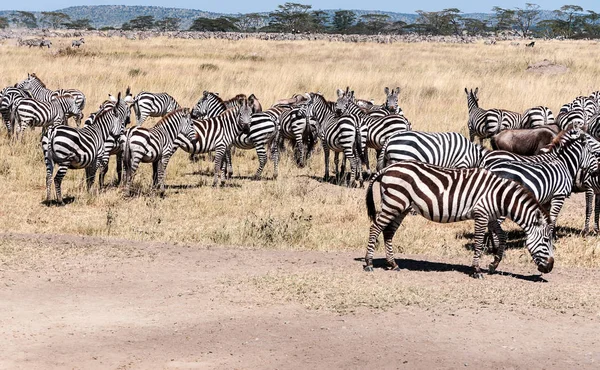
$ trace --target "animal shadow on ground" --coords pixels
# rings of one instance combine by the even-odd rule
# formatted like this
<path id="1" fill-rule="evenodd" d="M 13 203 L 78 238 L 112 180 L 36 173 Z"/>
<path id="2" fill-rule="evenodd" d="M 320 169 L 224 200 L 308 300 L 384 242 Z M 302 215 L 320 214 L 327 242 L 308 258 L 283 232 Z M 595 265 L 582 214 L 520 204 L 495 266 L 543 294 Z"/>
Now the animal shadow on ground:
<path id="1" fill-rule="evenodd" d="M 322 183 L 334 185 L 345 186 L 346 184 L 345 179 L 336 180 L 335 176 L 330 176 L 330 178 L 326 182 L 323 177 L 324 176 L 306 175 L 301 175 L 297 176 L 311 179 L 316 181 L 320 183 Z"/>
<path id="2" fill-rule="evenodd" d="M 505 249 L 520 249 L 525 248 L 526 233 L 522 230 L 511 230 L 506 232 L 507 240 Z M 565 226 L 557 226 L 555 230 L 557 239 L 564 237 L 578 236 L 582 233 L 581 229 Z M 473 240 L 475 233 L 469 232 L 456 233 L 456 239 L 464 239 Z M 472 251 L 474 248 L 474 242 L 465 243 L 465 248 Z M 489 233 L 486 233 L 484 241 L 484 247 L 488 247 Z"/>
<path id="3" fill-rule="evenodd" d="M 424 272 L 460 272 L 470 276 L 473 272 L 472 267 L 465 265 L 440 262 L 432 262 L 423 260 L 405 259 L 395 259 L 395 261 L 401 270 L 417 271 Z M 548 282 L 540 275 L 525 275 L 500 271 L 496 271 L 495 274 L 504 276 L 508 276 L 522 280 L 534 282 Z M 379 268 L 386 269 L 388 265 L 385 258 L 373 259 L 373 268 Z M 353 260 L 364 262 L 364 258 L 356 258 Z M 487 269 L 482 268 L 482 271 L 487 272 Z"/>
<path id="4" fill-rule="evenodd" d="M 75 197 L 71 196 L 67 197 L 63 197 L 63 200 L 64 204 L 59 204 L 56 199 L 51 200 L 49 201 L 45 200 L 40 203 L 49 207 L 52 206 L 60 206 L 69 204 L 74 202 L 75 201 Z"/>

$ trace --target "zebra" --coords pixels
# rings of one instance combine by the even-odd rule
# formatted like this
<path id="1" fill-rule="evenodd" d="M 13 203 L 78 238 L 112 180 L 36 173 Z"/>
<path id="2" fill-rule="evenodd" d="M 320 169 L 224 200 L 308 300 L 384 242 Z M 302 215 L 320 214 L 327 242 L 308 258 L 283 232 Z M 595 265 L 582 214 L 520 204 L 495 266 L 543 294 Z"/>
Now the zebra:
<path id="1" fill-rule="evenodd" d="M 562 130 L 566 130 L 570 125 L 575 124 L 584 124 L 588 123 L 588 119 L 587 114 L 583 108 L 579 106 L 572 106 L 569 110 L 565 110 L 561 109 L 561 111 L 558 115 L 556 119 L 556 123 Z"/>
<path id="2" fill-rule="evenodd" d="M 461 134 L 453 132 L 436 133 L 412 131 L 398 133 L 390 136 L 384 145 L 378 158 L 377 170 L 380 170 L 392 163 L 408 160 L 415 160 L 437 166 L 452 168 L 472 168 L 479 167 L 482 159 L 488 151 L 483 147 L 470 141 Z"/>
<path id="3" fill-rule="evenodd" d="M 547 273 L 551 272 L 554 262 L 551 232 L 548 223 L 548 215 L 529 191 L 516 182 L 498 176 L 482 168 L 452 169 L 435 166 L 416 161 L 406 161 L 393 164 L 379 171 L 370 182 L 367 190 L 366 203 L 369 217 L 372 221 L 365 260 L 364 271 L 373 271 L 373 254 L 377 238 L 383 230 L 387 264 L 394 270 L 400 270 L 394 259 L 392 242 L 393 236 L 407 214 L 413 209 L 422 216 L 434 222 L 445 223 L 474 219 L 475 223 L 474 241 L 473 278 L 483 278 L 479 263 L 482 252 L 486 227 L 490 226 L 499 241 L 499 247 L 489 268 L 489 272 L 493 273 L 502 259 L 506 240 L 506 235 L 496 220 L 500 217 L 507 217 L 523 228 L 527 236 L 526 245 L 540 272 Z M 381 211 L 377 214 L 373 193 L 373 189 L 376 182 L 380 183 Z"/>
<path id="4" fill-rule="evenodd" d="M 301 168 L 305 167 L 307 159 L 318 139 L 317 128 L 317 122 L 313 119 L 309 119 L 308 126 L 307 125 L 306 117 L 302 115 L 300 106 L 297 106 L 283 111 L 279 118 L 280 132 L 278 146 L 280 150 L 284 148 L 284 141 L 288 140 L 292 142 L 296 164 Z M 330 102 L 326 102 L 331 105 L 336 103 Z"/>
<path id="5" fill-rule="evenodd" d="M 41 41 L 39 44 L 39 47 L 42 48 L 45 46 L 48 48 L 50 48 L 52 44 L 53 43 L 49 40 L 46 39 L 42 40 Z"/>
<path id="6" fill-rule="evenodd" d="M 30 94 L 24 90 L 18 88 L 12 87 L 5 87 L 0 93 L 0 113 L 7 129 L 8 135 L 10 136 L 12 132 L 11 115 L 14 106 L 21 100 L 27 98 L 31 98 Z"/>
<path id="7" fill-rule="evenodd" d="M 196 134 L 194 130 L 189 108 L 180 108 L 164 116 L 153 128 L 149 129 L 142 127 L 134 127 L 126 131 L 123 158 L 126 170 L 126 181 L 124 193 L 129 196 L 132 182 L 140 162 L 153 164 L 153 186 L 158 186 L 161 193 L 164 193 L 164 188 L 165 172 L 170 159 L 180 145 L 179 136 L 182 136 L 189 141 L 193 141 Z"/>
<path id="8" fill-rule="evenodd" d="M 259 101 L 254 94 L 247 96 L 244 94 L 238 94 L 232 98 L 223 102 L 228 109 L 236 107 L 240 107 L 243 101 L 246 100 L 252 102 L 252 112 L 255 113 L 262 112 L 262 107 Z"/>
<path id="9" fill-rule="evenodd" d="M 73 40 L 71 46 L 72 47 L 77 47 L 79 48 L 82 44 L 86 43 L 85 42 L 83 37 L 78 40 Z"/>
<path id="10" fill-rule="evenodd" d="M 572 107 L 579 107 L 583 109 L 585 113 L 587 120 L 598 112 L 598 106 L 597 102 L 593 97 L 587 96 L 579 96 L 572 101 Z"/>
<path id="11" fill-rule="evenodd" d="M 113 108 L 100 111 L 94 118 L 92 124 L 80 129 L 63 125 L 51 126 L 42 138 L 42 145 L 46 167 L 46 201 L 50 203 L 52 177 L 55 165 L 59 167 L 54 180 L 58 205 L 64 205 L 61 188 L 62 180 L 68 169 L 80 169 L 91 167 L 91 171 L 86 171 L 86 180 L 88 192 L 93 185 L 96 169 L 107 165 L 108 155 L 105 150 L 105 142 L 110 136 L 117 137 L 123 134 L 125 123 L 119 117 L 119 112 L 127 108 L 119 93 Z"/>
<path id="12" fill-rule="evenodd" d="M 84 111 L 86 100 L 84 93 L 82 91 L 75 89 L 59 89 L 54 91 L 47 88 L 45 84 L 41 80 L 35 73 L 30 73 L 26 79 L 18 83 L 15 87 L 20 88 L 26 91 L 35 99 L 40 101 L 49 102 L 56 96 L 71 95 L 75 100 L 76 105 L 79 107 L 79 110 Z"/>
<path id="13" fill-rule="evenodd" d="M 141 126 L 148 117 L 161 117 L 181 107 L 174 98 L 167 93 L 154 93 L 143 91 L 136 95 L 131 102 L 131 104 L 136 116 L 136 126 Z"/>
<path id="14" fill-rule="evenodd" d="M 552 112 L 548 107 L 542 106 L 536 106 L 525 111 L 522 116 L 521 120 L 519 124 L 519 128 L 524 129 L 535 128 L 540 126 L 547 125 L 555 124 L 555 120 L 554 116 Z"/>
<path id="15" fill-rule="evenodd" d="M 335 155 L 334 157 L 336 180 L 339 180 L 340 172 L 338 171 L 339 161 L 339 153 L 343 152 L 344 155 L 350 162 L 352 174 L 351 181 L 347 181 L 347 186 L 354 186 L 358 177 L 362 187 L 362 177 L 359 172 L 361 167 L 360 161 L 361 153 L 361 134 L 358 126 L 360 119 L 357 115 L 347 114 L 337 116 L 332 107 L 323 96 L 317 93 L 309 93 L 309 99 L 306 104 L 300 107 L 300 114 L 306 118 L 306 126 L 310 128 L 310 120 L 313 119 L 317 122 L 317 131 L 322 144 L 325 160 L 325 168 L 324 181 L 329 181 L 329 159 L 330 151 L 334 151 Z M 344 171 L 344 163 L 342 169 L 342 174 Z"/>
<path id="16" fill-rule="evenodd" d="M 279 107 L 273 107 L 263 112 L 254 112 L 257 108 L 254 93 L 246 100 L 253 110 L 248 134 L 242 133 L 234 138 L 232 146 L 240 149 L 249 150 L 255 148 L 259 162 L 259 167 L 253 178 L 259 180 L 266 164 L 267 156 L 265 146 L 269 146 L 274 164 L 274 178 L 276 179 L 278 175 L 278 169 L 279 155 L 277 145 L 278 122 L 280 115 L 287 109 Z M 194 107 L 192 111 L 192 117 L 200 117 L 209 118 L 218 116 L 227 110 L 226 102 L 221 99 L 216 93 L 204 91 L 203 95 Z M 230 149 L 226 152 L 225 164 L 227 177 L 232 177 L 232 166 Z M 234 99 L 237 101 L 246 95 L 240 94 Z"/>
<path id="17" fill-rule="evenodd" d="M 70 95 L 55 97 L 51 102 L 45 102 L 30 98 L 25 98 L 16 103 L 11 113 L 11 124 L 12 130 L 16 130 L 16 138 L 22 137 L 23 130 L 28 126 L 32 128 L 35 127 L 43 127 L 43 132 L 51 125 L 66 124 L 68 117 L 75 117 L 78 127 L 83 115 L 75 101 Z"/>
<path id="18" fill-rule="evenodd" d="M 550 225 L 554 231 L 556 220 L 566 198 L 572 193 L 573 187 L 576 182 L 583 183 L 588 176 L 597 172 L 598 168 L 597 160 L 590 150 L 587 135 L 578 127 L 566 131 L 561 132 L 555 139 L 548 149 L 551 152 L 555 152 L 555 158 L 551 160 L 552 156 L 546 153 L 545 157 L 533 156 L 537 158 L 520 161 L 506 161 L 501 155 L 511 156 L 512 154 L 491 152 L 483 158 L 481 166 L 498 175 L 519 182 L 535 195 L 537 200 L 542 204 L 549 204 Z M 579 179 L 583 175 L 583 180 Z"/>
<path id="19" fill-rule="evenodd" d="M 229 109 L 217 117 L 208 118 L 203 120 L 193 119 L 194 127 L 197 136 L 194 141 L 186 140 L 182 139 L 181 148 L 188 153 L 193 154 L 206 153 L 214 151 L 215 155 L 214 162 L 215 170 L 213 186 L 217 186 L 219 176 L 226 157 L 226 153 L 232 145 L 236 137 L 243 132 L 248 133 L 252 115 L 252 108 L 250 103 L 245 99 L 240 107 Z M 225 184 L 225 171 L 222 171 L 222 179 L 221 183 Z"/>
<path id="20" fill-rule="evenodd" d="M 338 99 L 336 103 L 336 110 L 338 114 L 344 114 L 346 113 L 358 116 L 360 119 L 358 129 L 359 127 L 361 138 L 361 145 L 360 152 L 362 158 L 369 172 L 368 147 L 376 150 L 378 157 L 383 146 L 388 137 L 398 132 L 410 131 L 412 129 L 409 121 L 403 116 L 392 114 L 381 117 L 374 117 L 364 113 L 354 101 L 354 92 L 347 88 L 345 92 L 339 88 L 337 91 Z"/>
<path id="21" fill-rule="evenodd" d="M 224 100 L 215 92 L 211 92 L 204 90 L 203 94 L 194 107 L 191 114 L 193 118 L 216 117 L 228 109 L 233 108 L 240 107 L 244 101 L 251 102 L 253 113 L 262 112 L 262 106 L 253 93 L 248 97 L 244 94 L 239 94 L 228 100 Z"/>
<path id="22" fill-rule="evenodd" d="M 483 109 L 479 107 L 478 100 L 478 88 L 469 91 L 465 88 L 465 92 L 467 96 L 467 101 L 469 116 L 468 121 L 468 125 L 470 140 L 474 141 L 475 136 L 479 137 L 480 145 L 483 144 L 483 140 L 489 138 L 503 130 L 519 128 L 519 124 L 521 121 L 521 114 L 503 109 Z"/>

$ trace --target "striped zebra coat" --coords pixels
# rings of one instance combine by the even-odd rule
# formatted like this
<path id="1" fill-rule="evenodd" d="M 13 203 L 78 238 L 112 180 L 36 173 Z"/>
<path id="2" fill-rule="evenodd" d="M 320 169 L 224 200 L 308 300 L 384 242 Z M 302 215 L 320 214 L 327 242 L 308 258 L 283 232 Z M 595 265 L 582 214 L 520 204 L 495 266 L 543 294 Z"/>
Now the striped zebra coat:
<path id="1" fill-rule="evenodd" d="M 334 159 L 335 167 L 336 180 L 340 182 L 339 161 L 339 153 L 343 153 L 345 157 L 350 161 L 351 167 L 351 178 L 347 182 L 347 186 L 355 186 L 357 177 L 362 187 L 362 177 L 360 173 L 361 166 L 360 162 L 361 150 L 361 137 L 359 127 L 360 118 L 353 114 L 337 116 L 331 108 L 331 106 L 322 95 L 315 93 L 309 93 L 310 98 L 306 104 L 300 108 L 300 114 L 306 117 L 306 126 L 310 128 L 310 120 L 314 119 L 317 123 L 318 134 L 322 144 L 325 158 L 325 169 L 324 180 L 329 182 L 329 160 L 330 150 L 335 153 Z M 344 171 L 344 166 L 342 166 L 342 174 Z"/>
<path id="2" fill-rule="evenodd" d="M 470 141 L 462 135 L 454 132 L 440 133 L 436 133 L 413 131 L 408 131 L 395 134 L 390 137 L 384 145 L 378 158 L 377 169 L 380 170 L 389 165 L 397 162 L 409 160 L 414 160 L 438 166 L 452 168 L 470 168 L 479 167 L 483 157 L 488 151 L 481 146 Z"/>
<path id="3" fill-rule="evenodd" d="M 470 140 L 473 141 L 475 137 L 479 137 L 480 144 L 482 144 L 484 139 L 489 138 L 503 130 L 519 128 L 522 117 L 519 113 L 501 109 L 483 109 L 479 107 L 478 89 L 468 91 L 465 87 L 465 92 L 467 96 L 468 114 L 469 114 L 468 125 Z"/>
<path id="4" fill-rule="evenodd" d="M 175 110 L 180 108 L 180 106 L 174 98 L 167 93 L 154 93 L 143 91 L 135 96 L 131 102 L 131 106 L 135 113 L 137 127 L 141 126 L 148 117 L 161 117 Z"/>
<path id="5" fill-rule="evenodd" d="M 278 146 L 280 150 L 284 148 L 285 139 L 291 142 L 294 149 L 294 157 L 297 165 L 301 168 L 305 167 L 306 162 L 318 139 L 317 124 L 314 119 L 309 119 L 308 126 L 306 118 L 302 114 L 300 106 L 285 108 L 279 107 L 279 109 L 285 109 L 282 113 L 279 118 L 280 129 Z"/>
<path id="6" fill-rule="evenodd" d="M 554 229 L 558 215 L 566 199 L 572 192 L 575 182 L 584 183 L 586 178 L 598 171 L 597 160 L 590 150 L 587 135 L 578 128 L 564 131 L 555 138 L 549 149 L 555 155 L 555 159 L 549 160 L 552 156 L 547 154 L 543 157 L 535 156 L 529 158 L 538 157 L 533 160 L 521 161 L 505 161 L 500 155 L 516 156 L 510 154 L 491 152 L 482 161 L 482 166 L 500 176 L 519 182 L 532 192 L 538 201 L 542 204 L 549 204 L 549 211 L 551 226 Z"/>
<path id="7" fill-rule="evenodd" d="M 91 167 L 92 169 L 86 176 L 88 191 L 93 185 L 96 169 L 105 167 L 108 162 L 108 154 L 105 149 L 105 142 L 110 137 L 118 137 L 123 134 L 125 123 L 119 117 L 119 111 L 127 108 L 119 93 L 114 109 L 106 109 L 97 114 L 90 125 L 80 129 L 63 125 L 51 126 L 42 138 L 42 146 L 46 168 L 46 198 L 49 203 L 51 196 L 51 184 L 54 167 L 59 166 L 54 180 L 58 205 L 64 205 L 61 188 L 62 180 L 68 169 L 80 169 Z"/>
<path id="8" fill-rule="evenodd" d="M 518 183 L 498 176 L 486 170 L 478 168 L 468 169 L 449 169 L 430 165 L 414 161 L 407 161 L 388 166 L 376 174 L 368 186 L 366 201 L 368 214 L 372 221 L 367 248 L 365 270 L 372 271 L 375 244 L 379 234 L 383 231 L 387 262 L 392 269 L 400 269 L 395 261 L 392 242 L 393 236 L 407 214 L 412 209 L 429 220 L 440 223 L 456 222 L 471 219 L 475 221 L 474 239 L 475 244 L 473 261 L 474 277 L 482 278 L 479 262 L 482 253 L 485 230 L 490 224 L 501 245 L 488 269 L 490 273 L 495 271 L 503 256 L 506 239 L 506 235 L 496 221 L 500 217 L 508 217 L 524 229 L 526 236 L 526 246 L 533 258 L 540 272 L 547 273 L 552 270 L 554 261 L 550 227 L 547 223 L 547 215 L 533 195 Z M 380 183 L 381 211 L 377 214 L 373 193 L 374 183 Z"/>
<path id="9" fill-rule="evenodd" d="M 257 107 L 253 93 L 247 102 L 252 108 L 253 112 L 248 133 L 243 132 L 236 136 L 232 144 L 233 147 L 246 150 L 256 149 L 259 165 L 253 179 L 260 179 L 267 161 L 267 155 L 266 148 L 269 148 L 274 165 L 274 178 L 276 179 L 278 175 L 278 170 L 279 154 L 277 145 L 278 124 L 279 118 L 285 109 L 277 107 L 273 107 L 263 112 L 262 111 L 256 112 Z M 194 107 L 192 111 L 192 116 L 197 117 L 210 118 L 219 116 L 227 110 L 227 104 L 215 93 L 204 91 L 203 96 Z M 231 178 L 233 174 L 231 151 L 228 149 L 224 163 L 226 168 L 227 177 Z M 232 100 L 238 101 L 246 95 L 240 94 Z"/>
<path id="10" fill-rule="evenodd" d="M 125 134 L 124 152 L 123 159 L 126 170 L 126 177 L 125 194 L 129 195 L 132 182 L 138 167 L 140 163 L 152 163 L 153 167 L 153 186 L 158 186 L 161 192 L 164 192 L 164 182 L 166 169 L 170 159 L 181 143 L 180 136 L 192 142 L 196 135 L 190 115 L 190 110 L 187 108 L 181 108 L 174 111 L 168 114 L 159 121 L 155 126 L 150 129 L 142 127 L 134 127 L 127 130 Z"/>
<path id="11" fill-rule="evenodd" d="M 80 124 L 83 114 L 71 96 L 59 96 L 48 102 L 39 101 L 35 99 L 25 98 L 16 103 L 11 113 L 11 128 L 16 131 L 16 138 L 22 137 L 22 133 L 26 127 L 34 128 L 35 127 L 42 127 L 44 132 L 50 125 L 66 124 L 69 117 L 75 117 L 76 121 Z"/>
<path id="12" fill-rule="evenodd" d="M 548 107 L 542 106 L 536 106 L 525 111 L 523 114 L 518 129 L 529 129 L 538 127 L 546 125 L 550 125 L 555 124 L 555 118 L 552 112 Z"/>
<path id="13" fill-rule="evenodd" d="M 224 184 L 225 180 L 225 171 L 222 170 L 226 158 L 226 154 L 233 144 L 235 138 L 243 132 L 249 132 L 249 127 L 251 123 L 252 113 L 252 109 L 248 101 L 244 101 L 241 107 L 237 108 L 231 108 L 220 115 L 216 117 L 207 118 L 202 120 L 193 119 L 196 136 L 194 141 L 182 140 L 181 148 L 191 154 L 198 154 L 202 153 L 215 152 L 215 158 L 214 160 L 215 170 L 213 186 L 218 184 L 219 175 L 221 172 L 222 178 L 221 183 Z"/>
<path id="14" fill-rule="evenodd" d="M 12 87 L 5 87 L 0 93 L 0 113 L 7 129 L 9 137 L 12 133 L 11 115 L 14 106 L 17 105 L 20 100 L 27 98 L 31 98 L 31 95 L 24 90 L 18 88 Z"/>

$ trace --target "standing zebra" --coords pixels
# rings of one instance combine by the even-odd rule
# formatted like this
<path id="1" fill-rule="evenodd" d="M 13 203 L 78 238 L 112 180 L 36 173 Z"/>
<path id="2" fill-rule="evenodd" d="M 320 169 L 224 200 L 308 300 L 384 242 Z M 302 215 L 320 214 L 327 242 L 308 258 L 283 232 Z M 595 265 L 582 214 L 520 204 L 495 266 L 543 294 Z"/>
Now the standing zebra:
<path id="1" fill-rule="evenodd" d="M 187 108 L 181 108 L 169 113 L 158 122 L 153 128 L 149 129 L 142 127 L 134 127 L 126 131 L 125 145 L 123 158 L 126 170 L 126 175 L 125 194 L 129 195 L 132 182 L 140 162 L 153 164 L 153 186 L 158 186 L 161 193 L 164 193 L 164 184 L 166 168 L 171 157 L 180 145 L 179 135 L 183 137 L 189 141 L 193 141 L 196 135 L 190 115 L 190 110 Z"/>
<path id="2" fill-rule="evenodd" d="M 51 187 L 52 177 L 55 165 L 59 166 L 54 180 L 58 205 L 64 205 L 61 188 L 62 180 L 68 169 L 80 169 L 92 167 L 92 171 L 86 173 L 87 186 L 88 192 L 93 184 L 96 170 L 107 165 L 108 155 L 105 150 L 105 142 L 110 136 L 117 137 L 123 134 L 125 123 L 119 117 L 119 111 L 126 105 L 121 99 L 120 92 L 113 108 L 100 111 L 94 118 L 91 124 L 81 129 L 60 125 L 50 127 L 42 139 L 42 145 L 46 167 L 46 199 L 49 203 L 51 196 Z"/>
<path id="3" fill-rule="evenodd" d="M 373 271 L 373 255 L 377 237 L 383 231 L 387 262 L 392 269 L 399 270 L 394 258 L 392 240 L 396 231 L 411 208 L 424 217 L 434 222 L 443 223 L 455 222 L 471 219 L 475 219 L 475 246 L 472 266 L 474 270 L 473 277 L 482 278 L 479 262 L 483 249 L 483 244 L 486 227 L 491 226 L 500 243 L 493 262 L 489 266 L 489 273 L 494 272 L 502 259 L 505 246 L 506 236 L 496 220 L 500 217 L 508 217 L 524 229 L 527 236 L 526 245 L 541 273 L 550 273 L 554 262 L 550 228 L 547 223 L 547 215 L 533 196 L 521 185 L 513 181 L 499 177 L 490 172 L 480 168 L 466 169 L 449 169 L 430 165 L 414 161 L 406 161 L 389 166 L 378 172 L 371 181 L 368 187 L 366 202 L 369 216 L 372 221 L 365 260 L 365 271 Z M 381 204 L 381 211 L 377 214 L 373 194 L 374 182 L 380 182 Z"/>
<path id="4" fill-rule="evenodd" d="M 359 127 L 361 138 L 361 146 L 360 151 L 364 163 L 369 171 L 368 148 L 375 149 L 378 157 L 382 148 L 388 138 L 392 135 L 399 132 L 409 131 L 412 129 L 409 121 L 402 115 L 392 114 L 381 117 L 374 117 L 367 114 L 357 106 L 354 100 L 354 93 L 347 88 L 345 92 L 339 88 L 337 91 L 338 99 L 336 103 L 336 111 L 340 114 L 351 114 L 359 117 Z"/>
<path id="5" fill-rule="evenodd" d="M 276 146 L 279 116 L 287 109 L 277 107 L 273 107 L 263 112 L 254 112 L 257 107 L 253 93 L 246 101 L 252 108 L 253 112 L 248 133 L 241 132 L 233 141 L 232 146 L 238 148 L 246 150 L 255 149 L 260 163 L 254 178 L 259 180 L 263 171 L 267 161 L 266 146 L 270 148 L 271 156 L 274 163 L 274 178 L 277 178 L 279 157 L 278 149 Z M 197 117 L 210 118 L 218 116 L 223 113 L 228 109 L 225 102 L 215 93 L 204 91 L 203 95 L 194 107 L 192 111 L 192 117 Z M 232 177 L 232 164 L 230 151 L 228 149 L 225 160 L 225 165 L 227 172 L 227 177 Z M 242 94 L 233 99 L 239 100 L 241 96 L 246 96 Z"/>
<path id="6" fill-rule="evenodd" d="M 44 102 L 29 98 L 25 98 L 19 101 L 14 107 L 11 114 L 11 125 L 13 130 L 16 130 L 16 138 L 22 137 L 22 133 L 26 127 L 42 127 L 44 132 L 48 126 L 53 125 L 66 124 L 68 117 L 75 117 L 78 126 L 81 121 L 83 114 L 75 103 L 75 100 L 69 95 L 56 97 L 49 102 Z"/>
<path id="7" fill-rule="evenodd" d="M 78 47 L 78 48 L 85 43 L 84 39 L 83 37 L 78 40 L 73 40 L 72 43 L 71 47 Z"/>
<path id="8" fill-rule="evenodd" d="M 24 90 L 18 88 L 12 87 L 5 87 L 0 94 L 0 113 L 7 129 L 9 137 L 12 133 L 11 115 L 13 108 L 17 105 L 20 100 L 27 98 L 31 98 L 31 95 Z"/>
<path id="9" fill-rule="evenodd" d="M 482 160 L 482 166 L 498 175 L 518 182 L 530 190 L 541 204 L 549 204 L 550 224 L 552 229 L 556 228 L 556 220 L 565 200 L 572 192 L 575 181 L 584 182 L 586 177 L 598 171 L 597 158 L 590 152 L 587 135 L 578 128 L 561 132 L 549 147 L 549 151 L 557 153 L 554 160 L 540 162 L 537 157 L 534 163 L 530 160 L 524 161 L 505 161 L 500 155 L 515 156 L 511 154 L 491 152 Z M 577 179 L 583 174 L 583 181 Z M 545 159 L 551 157 L 546 155 Z"/>
<path id="10" fill-rule="evenodd" d="M 284 141 L 289 140 L 292 144 L 296 164 L 301 168 L 305 167 L 307 159 L 313 148 L 318 138 L 316 132 L 316 122 L 309 118 L 308 127 L 306 118 L 302 115 L 300 106 L 296 106 L 289 109 L 285 109 L 279 117 L 279 139 L 278 146 L 281 151 L 284 147 Z M 331 102 L 326 102 L 329 104 L 335 104 Z"/>
<path id="11" fill-rule="evenodd" d="M 483 144 L 483 140 L 489 138 L 503 130 L 518 128 L 521 121 L 521 114 L 503 109 L 492 109 L 486 110 L 479 107 L 478 100 L 478 88 L 469 91 L 465 87 L 465 92 L 467 96 L 468 113 L 469 113 L 468 125 L 470 140 L 474 141 L 475 136 L 479 137 L 480 144 Z"/>
<path id="12" fill-rule="evenodd" d="M 522 116 L 521 120 L 519 124 L 519 128 L 523 129 L 527 129 L 534 128 L 546 125 L 550 125 L 555 123 L 555 119 L 553 114 L 551 110 L 547 107 L 543 106 L 536 106 L 525 111 Z"/>
<path id="13" fill-rule="evenodd" d="M 214 163 L 215 165 L 215 170 L 213 186 L 218 184 L 219 173 L 222 173 L 222 185 L 225 181 L 225 171 L 221 171 L 228 151 L 238 135 L 243 132 L 249 132 L 249 125 L 251 124 L 252 112 L 251 105 L 246 99 L 239 108 L 233 108 L 229 109 L 217 117 L 208 118 L 203 120 L 194 120 L 194 128 L 196 132 L 196 137 L 194 141 L 184 140 L 182 138 L 181 148 L 191 154 L 195 154 L 206 153 L 214 151 L 215 155 Z"/>
<path id="14" fill-rule="evenodd" d="M 148 117 L 161 117 L 181 107 L 172 96 L 166 93 L 154 93 L 143 91 L 135 96 L 131 103 L 136 116 L 136 126 L 141 126 Z"/>
<path id="15" fill-rule="evenodd" d="M 358 127 L 360 118 L 356 115 L 348 114 L 337 116 L 332 109 L 331 106 L 322 95 L 315 93 L 309 93 L 310 98 L 306 104 L 300 108 L 300 114 L 306 117 L 306 126 L 310 127 L 310 120 L 314 119 L 317 123 L 318 134 L 322 144 L 325 158 L 325 171 L 324 180 L 329 181 L 329 160 L 330 150 L 334 151 L 335 155 L 334 159 L 335 167 L 336 180 L 340 181 L 339 174 L 339 153 L 343 153 L 345 157 L 350 161 L 352 174 L 352 180 L 347 182 L 348 186 L 356 184 L 356 179 L 359 178 L 362 187 L 362 176 L 360 176 L 361 138 L 361 134 Z M 344 171 L 344 166 L 342 166 L 342 174 Z"/>
<path id="16" fill-rule="evenodd" d="M 487 150 L 481 146 L 470 141 L 462 135 L 454 132 L 440 133 L 436 133 L 413 131 L 408 131 L 395 134 L 388 139 L 384 145 L 378 158 L 377 169 L 380 170 L 389 165 L 401 161 L 414 160 L 438 166 L 452 168 L 470 168 L 479 167 L 481 161 Z"/>

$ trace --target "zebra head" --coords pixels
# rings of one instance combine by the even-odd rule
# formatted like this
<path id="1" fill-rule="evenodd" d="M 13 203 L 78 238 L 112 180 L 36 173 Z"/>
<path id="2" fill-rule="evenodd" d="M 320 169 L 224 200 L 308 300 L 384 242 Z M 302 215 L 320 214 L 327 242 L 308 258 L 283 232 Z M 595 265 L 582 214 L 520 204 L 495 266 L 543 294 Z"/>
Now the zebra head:
<path id="1" fill-rule="evenodd" d="M 552 229 L 548 221 L 549 216 L 541 210 L 541 206 L 537 206 L 540 207 L 531 215 L 528 224 L 527 236 L 525 244 L 538 268 L 538 271 L 544 273 L 548 273 L 552 271 L 554 262 L 552 240 Z"/>
<path id="2" fill-rule="evenodd" d="M 202 97 L 198 101 L 194 107 L 191 112 L 191 116 L 194 118 L 201 118 L 206 117 L 209 112 L 211 105 L 218 101 L 223 101 L 216 93 L 209 92 L 205 90 Z"/>
<path id="3" fill-rule="evenodd" d="M 336 102 L 335 109 L 336 116 L 340 116 L 346 112 L 353 101 L 354 97 L 354 91 L 350 91 L 348 86 L 345 92 L 338 88 L 337 93 L 338 98 Z"/>
<path id="4" fill-rule="evenodd" d="M 262 108 L 261 104 L 255 94 L 251 94 L 248 98 L 248 100 L 251 105 L 254 114 L 255 113 L 262 112 Z"/>
<path id="5" fill-rule="evenodd" d="M 194 142 L 196 139 L 196 131 L 195 131 L 191 115 L 191 112 L 189 108 L 182 108 L 176 112 L 182 117 L 179 120 L 179 134 L 182 135 L 191 142 Z"/>
<path id="6" fill-rule="evenodd" d="M 100 108 L 102 110 L 104 105 L 106 108 L 111 107 L 119 119 L 123 127 L 123 128 L 131 123 L 130 114 L 131 116 L 131 109 L 127 104 L 124 99 L 121 99 L 121 92 L 119 92 L 117 98 L 110 94 L 109 93 L 109 98 L 110 102 L 106 102 L 101 105 Z"/>
<path id="7" fill-rule="evenodd" d="M 400 87 L 395 87 L 397 88 L 391 91 L 388 87 L 385 87 L 384 91 L 386 95 L 386 101 L 384 105 L 384 108 L 393 114 L 397 114 L 401 111 L 398 105 L 398 100 L 400 89 Z"/>
<path id="8" fill-rule="evenodd" d="M 236 123 L 243 134 L 249 134 L 249 130 L 251 122 L 252 114 L 252 107 L 251 103 L 247 100 L 243 100 L 241 105 L 238 110 L 236 119 Z"/>
<path id="9" fill-rule="evenodd" d="M 477 117 L 471 113 L 474 109 L 479 107 L 478 104 L 478 95 L 477 97 L 478 90 L 477 86 L 473 92 L 472 88 L 469 92 L 466 87 L 464 90 L 467 96 L 468 109 L 469 115 L 468 122 L 468 126 L 470 141 L 473 142 L 477 132 Z"/>

